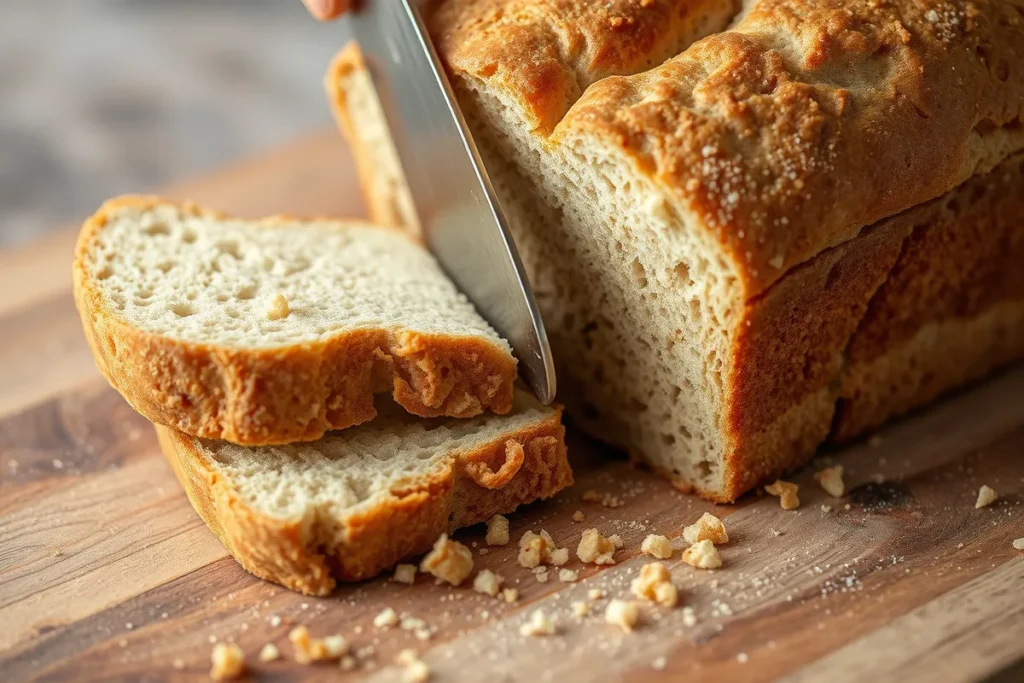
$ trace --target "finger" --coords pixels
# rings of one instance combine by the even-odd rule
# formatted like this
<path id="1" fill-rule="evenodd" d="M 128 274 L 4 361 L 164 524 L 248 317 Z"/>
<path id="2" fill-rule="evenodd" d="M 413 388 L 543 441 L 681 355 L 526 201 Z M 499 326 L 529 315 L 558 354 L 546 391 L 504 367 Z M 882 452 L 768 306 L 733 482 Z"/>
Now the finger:
<path id="1" fill-rule="evenodd" d="M 332 20 L 348 9 L 350 2 L 347 0 L 302 0 L 311 14 L 316 18 L 322 21 Z"/>

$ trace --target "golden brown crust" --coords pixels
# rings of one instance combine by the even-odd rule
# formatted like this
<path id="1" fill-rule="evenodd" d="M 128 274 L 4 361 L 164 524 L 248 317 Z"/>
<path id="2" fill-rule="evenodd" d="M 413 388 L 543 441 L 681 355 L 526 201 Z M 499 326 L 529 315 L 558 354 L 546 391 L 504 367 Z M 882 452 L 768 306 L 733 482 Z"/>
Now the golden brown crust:
<path id="1" fill-rule="evenodd" d="M 454 77 L 485 83 L 486 89 L 511 100 L 542 135 L 553 128 L 552 143 L 592 149 L 596 145 L 655 181 L 684 207 L 697 213 L 702 228 L 721 244 L 740 275 L 747 296 L 756 296 L 790 268 L 857 234 L 865 226 L 940 195 L 1024 145 L 1024 78 L 1024 22 L 1015 4 L 996 0 L 886 0 L 759 0 L 734 30 L 710 36 L 653 69 L 664 58 L 654 46 L 671 22 L 650 22 L 643 18 L 662 15 L 669 3 L 614 3 L 616 12 L 634 20 L 614 27 L 600 11 L 607 3 L 540 2 L 536 0 L 446 1 L 430 21 L 441 51 Z M 577 33 L 600 54 L 607 48 L 610 62 L 580 59 Z M 571 108 L 573 83 L 593 84 Z M 632 40 L 642 47 L 639 53 L 618 48 Z"/>
<path id="2" fill-rule="evenodd" d="M 1018 155 L 987 174 L 973 179 L 925 209 L 908 212 L 906 221 L 913 228 L 883 286 L 876 292 L 847 348 L 838 413 L 832 438 L 846 440 L 885 420 L 924 403 L 953 387 L 973 380 L 1024 355 L 1024 266 L 1024 196 L 1024 155 Z"/>
<path id="3" fill-rule="evenodd" d="M 842 391 L 831 439 L 840 442 L 854 438 L 891 419 L 930 402 L 956 388 L 977 380 L 1024 357 L 1024 298 L 993 304 L 983 312 L 971 318 L 950 317 L 923 325 L 913 337 L 893 344 L 883 355 L 853 364 L 843 374 Z"/>
<path id="4" fill-rule="evenodd" d="M 128 197 L 109 201 L 84 225 L 79 239 L 74 269 L 74 295 L 87 338 L 101 372 L 135 409 L 152 421 L 199 437 L 221 439 L 244 445 L 266 445 L 318 439 L 328 430 L 346 428 L 374 417 L 373 393 L 390 389 L 396 401 L 414 415 L 470 417 L 487 410 L 505 414 L 511 407 L 516 371 L 511 353 L 485 339 L 410 332 L 393 333 L 386 330 L 363 330 L 341 333 L 323 341 L 272 348 L 239 348 L 186 342 L 150 333 L 129 325 L 108 308 L 86 273 L 92 241 L 113 212 L 124 206 L 149 207 L 164 201 L 156 198 Z M 186 203 L 181 209 L 196 215 L 220 216 Z M 268 226 L 283 219 L 274 218 L 263 223 Z"/>
<path id="5" fill-rule="evenodd" d="M 597 3 L 577 0 L 445 0 L 427 19 L 439 53 L 451 71 L 461 76 L 488 81 L 488 86 L 506 92 L 518 101 L 525 117 L 540 134 L 549 134 L 587 87 L 611 75 L 637 73 L 678 54 L 687 45 L 705 34 L 724 28 L 740 6 L 739 0 L 606 0 Z"/>
<path id="6" fill-rule="evenodd" d="M 823 254 L 790 273 L 750 306 L 736 349 L 729 427 L 734 447 L 727 457 L 732 478 L 723 497 L 728 498 L 799 465 L 826 438 L 843 441 L 1024 356 L 1024 233 L 1019 229 L 1024 219 L 1024 155 L 1016 155 L 986 174 L 982 173 L 940 198 L 870 227 L 863 235 Z"/>
<path id="7" fill-rule="evenodd" d="M 157 431 L 161 447 L 197 512 L 249 573 L 310 595 L 326 595 L 333 590 L 337 581 L 358 581 L 372 577 L 403 559 L 427 551 L 440 533 L 485 521 L 496 514 L 509 514 L 520 505 L 552 496 L 573 482 L 566 454 L 560 408 L 547 419 L 474 450 L 453 456 L 435 476 L 394 489 L 386 500 L 342 519 L 274 520 L 255 511 L 239 497 L 231 481 L 217 473 L 195 438 L 158 425 Z M 477 483 L 481 468 L 500 473 L 510 452 L 524 454 L 515 474 L 497 486 Z"/>
<path id="8" fill-rule="evenodd" d="M 843 352 L 864 314 L 873 295 L 885 280 L 911 227 L 906 220 L 893 219 L 868 231 L 861 237 L 829 250 L 789 273 L 761 297 L 746 304 L 731 354 L 736 359 L 729 377 L 728 429 L 736 435 L 735 441 L 740 442 L 757 433 L 809 396 L 829 386 L 842 370 Z M 812 430 L 827 436 L 831 417 L 830 410 L 816 420 L 820 424 Z"/>

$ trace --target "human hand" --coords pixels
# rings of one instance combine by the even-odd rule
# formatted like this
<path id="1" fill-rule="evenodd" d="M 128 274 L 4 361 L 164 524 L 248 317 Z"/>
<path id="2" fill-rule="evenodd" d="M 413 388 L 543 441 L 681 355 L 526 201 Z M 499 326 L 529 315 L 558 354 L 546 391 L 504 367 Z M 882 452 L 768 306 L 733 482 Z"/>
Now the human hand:
<path id="1" fill-rule="evenodd" d="M 324 21 L 334 19 L 352 8 L 353 0 L 303 0 L 304 4 L 312 15 L 319 20 Z"/>

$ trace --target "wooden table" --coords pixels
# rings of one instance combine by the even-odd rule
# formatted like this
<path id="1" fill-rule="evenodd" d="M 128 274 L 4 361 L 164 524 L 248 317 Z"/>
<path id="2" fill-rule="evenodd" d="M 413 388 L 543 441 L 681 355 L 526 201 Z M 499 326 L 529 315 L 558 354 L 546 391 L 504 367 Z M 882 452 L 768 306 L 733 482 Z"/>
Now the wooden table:
<path id="1" fill-rule="evenodd" d="M 783 512 L 776 498 L 749 496 L 732 507 L 713 506 L 678 492 L 608 450 L 569 431 L 577 484 L 553 501 L 530 506 L 513 517 L 513 539 L 527 529 L 547 529 L 559 544 L 575 548 L 581 530 L 590 525 L 626 539 L 615 567 L 582 567 L 579 583 L 540 582 L 515 564 L 515 544 L 476 555 L 476 567 L 499 571 L 523 596 L 512 605 L 473 592 L 435 585 L 421 576 L 415 587 L 380 580 L 341 588 L 329 599 L 312 599 L 260 581 L 242 571 L 190 507 L 157 447 L 153 431 L 98 375 L 81 334 L 69 291 L 71 251 L 76 230 L 68 229 L 40 243 L 0 255 L 0 679 L 167 680 L 206 678 L 212 641 L 236 641 L 247 652 L 252 678 L 286 680 L 364 675 L 374 680 L 402 680 L 391 660 L 402 648 L 416 648 L 438 681 L 521 680 L 758 680 L 831 681 L 1024 679 L 1018 663 L 1024 656 L 1024 555 L 1010 544 L 1024 534 L 1024 368 L 1014 369 L 887 429 L 876 439 L 826 456 L 847 466 L 848 498 L 832 500 L 814 484 L 809 470 L 797 475 L 803 507 Z M 248 216 L 274 212 L 352 215 L 361 211 L 348 158 L 335 134 L 324 132 L 206 179 L 173 187 L 166 193 Z M 703 572 L 670 560 L 675 581 L 697 621 L 688 625 L 684 610 L 645 609 L 642 624 L 630 635 L 602 622 L 603 599 L 588 618 L 575 618 L 569 605 L 596 587 L 621 598 L 644 559 L 637 548 L 650 531 L 678 538 L 684 525 L 711 508 L 725 519 L 732 542 L 723 548 L 724 568 Z M 346 675 L 336 665 L 302 666 L 292 662 L 286 635 L 292 624 L 302 623 L 318 635 L 341 633 L 364 654 L 364 666 Z M 385 605 L 422 619 L 437 631 L 425 642 L 400 629 L 375 630 L 371 620 Z M 537 607 L 558 619 L 557 636 L 522 638 L 517 627 Z M 589 488 L 621 498 L 622 507 L 608 508 L 580 500 Z M 977 511 L 973 502 L 982 483 L 999 490 L 1000 502 Z M 263 665 L 254 654 L 271 640 L 280 646 L 284 659 Z M 460 533 L 461 541 L 484 548 L 481 528 Z M 577 509 L 587 516 L 582 525 L 570 519 Z"/>

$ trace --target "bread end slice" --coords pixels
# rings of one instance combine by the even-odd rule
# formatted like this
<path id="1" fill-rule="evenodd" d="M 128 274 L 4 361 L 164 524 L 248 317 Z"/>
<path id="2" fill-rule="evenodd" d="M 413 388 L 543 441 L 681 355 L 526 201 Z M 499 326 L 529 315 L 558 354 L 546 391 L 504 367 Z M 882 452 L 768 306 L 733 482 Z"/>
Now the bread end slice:
<path id="1" fill-rule="evenodd" d="M 420 224 L 401 168 L 383 109 L 368 66 L 357 43 L 353 41 L 345 45 L 333 58 L 324 77 L 324 87 L 337 123 L 342 130 L 356 159 L 356 167 L 370 216 L 375 223 L 399 227 L 417 235 L 421 234 Z"/>
<path id="2" fill-rule="evenodd" d="M 327 595 L 339 581 L 348 582 L 368 579 L 407 557 L 427 551 L 440 533 L 485 521 L 494 515 L 510 513 L 520 505 L 551 496 L 572 483 L 559 408 L 548 408 L 520 391 L 511 412 L 505 416 L 484 415 L 468 420 L 421 420 L 387 408 L 373 422 L 329 435 L 317 442 L 283 447 L 245 448 L 223 442 L 203 440 L 157 425 L 159 442 L 195 509 L 246 570 L 257 576 L 309 595 Z"/>
<path id="3" fill-rule="evenodd" d="M 429 253 L 403 233 L 358 222 L 300 221 L 284 217 L 242 222 L 191 204 L 178 204 L 151 197 L 125 197 L 107 202 L 81 229 L 74 266 L 74 294 L 88 340 L 101 371 L 134 408 L 150 420 L 193 435 L 252 446 L 313 440 L 331 429 L 342 429 L 374 417 L 374 393 L 387 392 L 408 411 L 419 416 L 471 417 L 485 411 L 509 411 L 517 367 L 508 344 L 493 331 L 445 276 Z"/>

